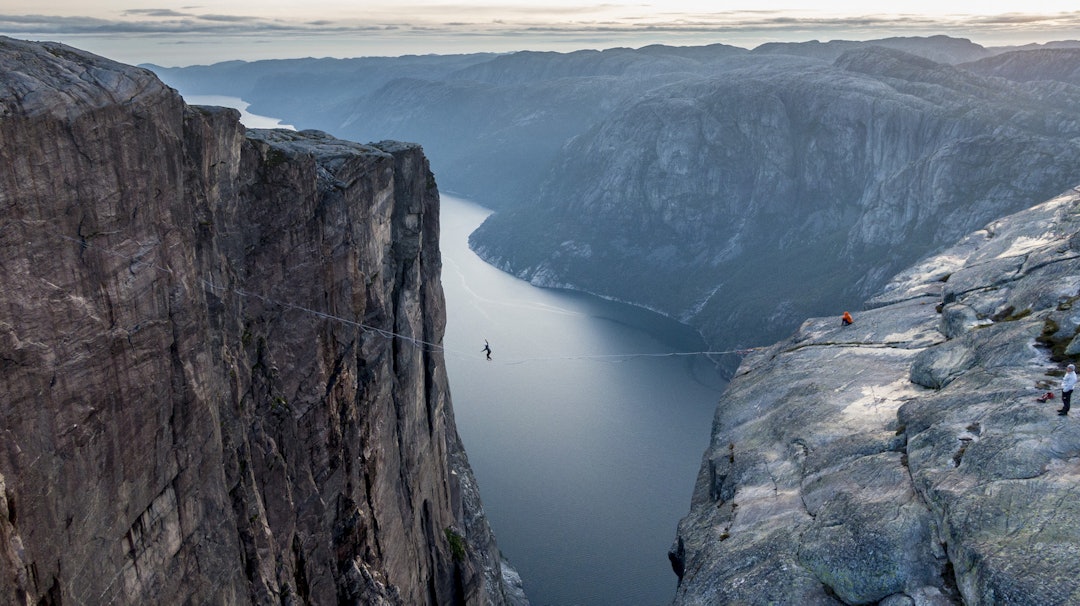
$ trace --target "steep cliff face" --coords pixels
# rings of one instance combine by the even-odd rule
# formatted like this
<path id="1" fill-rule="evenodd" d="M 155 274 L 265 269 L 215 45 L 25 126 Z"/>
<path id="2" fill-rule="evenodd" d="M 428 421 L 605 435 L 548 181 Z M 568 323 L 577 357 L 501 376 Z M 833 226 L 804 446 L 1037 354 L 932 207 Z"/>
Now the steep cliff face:
<path id="1" fill-rule="evenodd" d="M 231 94 L 252 103 L 253 111 L 322 129 L 344 138 L 363 140 L 390 138 L 421 141 L 437 169 L 442 186 L 498 210 L 531 205 L 553 163 L 562 159 L 562 147 L 629 103 L 662 86 L 680 81 L 715 78 L 751 55 L 789 55 L 831 62 L 845 52 L 873 45 L 897 49 L 947 64 L 974 60 L 998 52 L 963 39 L 935 36 L 871 40 L 765 44 L 752 51 L 722 44 L 694 47 L 652 45 L 637 49 L 582 50 L 566 53 L 524 51 L 500 55 L 485 54 L 383 58 L 279 60 L 169 68 L 153 66 L 162 79 L 187 94 Z"/>
<path id="2" fill-rule="evenodd" d="M 362 140 L 389 138 L 422 141 L 440 176 L 440 185 L 494 208 L 511 208 L 531 202 L 553 159 L 567 140 L 582 133 L 623 104 L 653 89 L 687 77 L 708 74 L 728 58 L 748 54 L 746 50 L 723 45 L 685 48 L 660 46 L 565 53 L 518 52 L 507 55 L 477 55 L 275 61 L 178 68 L 153 67 L 162 79 L 186 93 L 232 94 L 244 98 L 263 114 L 286 118 L 289 123 L 311 125 L 341 137 Z"/>
<path id="3" fill-rule="evenodd" d="M 945 246 L 993 218 L 1027 207 L 1080 180 L 1075 158 L 1080 154 L 1080 90 L 1053 83 L 1019 84 L 982 76 L 892 49 L 865 47 L 847 52 L 830 64 L 814 59 L 757 53 L 730 63 L 711 78 L 682 82 L 649 93 L 567 144 L 534 207 L 496 213 L 469 239 L 478 253 L 497 266 L 540 285 L 576 288 L 649 306 L 696 326 L 719 350 L 756 345 L 784 337 L 806 317 L 859 306 L 891 276 L 923 255 Z"/>
<path id="4" fill-rule="evenodd" d="M 0 593 L 5 603 L 223 603 L 488 604 L 525 603 L 519 589 L 510 586 L 482 509 L 454 424 L 440 347 L 445 317 L 439 278 L 438 191 L 420 148 L 391 142 L 366 147 L 314 132 L 244 131 L 234 110 L 190 107 L 148 71 L 123 66 L 64 46 L 0 40 L 0 284 L 0 477 Z"/>
<path id="5" fill-rule="evenodd" d="M 1080 507 L 1075 498 L 1080 431 L 1074 416 L 1058 417 L 1059 398 L 1041 404 L 1036 397 L 1058 386 L 1064 364 L 1080 353 L 1080 223 L 1080 194 L 1071 191 L 1041 205 L 993 223 L 899 275 L 850 326 L 842 327 L 838 316 L 807 320 L 793 337 L 747 356 L 719 405 L 688 516 L 681 523 L 670 557 L 680 580 L 675 604 L 981 604 L 1072 604 L 1080 600 Z"/>
<path id="6" fill-rule="evenodd" d="M 302 79 L 294 62 L 161 69 L 163 76 L 189 86 L 229 75 L 235 93 L 276 117 L 362 140 L 389 137 L 423 141 L 446 186 L 498 210 L 473 238 L 474 248 L 493 264 L 539 285 L 575 288 L 644 305 L 692 324 L 720 351 L 783 339 L 806 317 L 859 306 L 899 270 L 997 217 L 1028 207 L 1080 181 L 1077 165 L 1080 88 L 1052 82 L 1007 82 L 995 75 L 1023 75 L 1074 82 L 1077 54 L 1064 50 L 970 63 L 1009 49 L 988 49 L 963 39 L 937 37 L 763 45 L 751 51 L 719 45 L 693 48 L 653 47 L 433 60 L 403 59 L 400 66 L 408 78 L 388 79 L 386 67 L 360 63 L 348 74 L 333 60 L 305 62 Z"/>

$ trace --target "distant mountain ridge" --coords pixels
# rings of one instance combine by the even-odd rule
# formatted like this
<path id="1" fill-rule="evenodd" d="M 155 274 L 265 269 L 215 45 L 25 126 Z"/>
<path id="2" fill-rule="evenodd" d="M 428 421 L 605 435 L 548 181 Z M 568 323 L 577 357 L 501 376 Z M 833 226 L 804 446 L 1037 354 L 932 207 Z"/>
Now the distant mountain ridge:
<path id="1" fill-rule="evenodd" d="M 418 56 L 381 58 L 261 61 L 239 66 L 235 62 L 185 68 L 150 67 L 167 83 L 189 94 L 223 93 L 241 97 L 253 104 L 249 110 L 274 117 L 293 116 L 288 121 L 302 128 L 314 128 L 355 140 L 392 139 L 420 142 L 433 160 L 443 188 L 495 208 L 513 207 L 533 198 L 546 170 L 565 143 L 628 100 L 648 90 L 684 78 L 688 72 L 700 76 L 706 74 L 714 63 L 748 51 L 724 45 L 684 48 L 659 46 L 566 53 L 523 52 L 501 55 Z"/>
<path id="2" fill-rule="evenodd" d="M 568 144 L 543 184 L 536 204 L 495 214 L 470 239 L 476 251 L 496 265 L 536 284 L 582 289 L 649 306 L 691 323 L 722 349 L 751 346 L 781 335 L 806 317 L 856 309 L 892 273 L 986 221 L 1034 203 L 1080 181 L 1078 127 L 1080 90 L 1045 83 L 1020 86 L 882 47 L 864 47 L 844 53 L 832 64 L 790 56 L 747 57 L 718 78 L 680 82 L 649 93 Z"/>
<path id="3" fill-rule="evenodd" d="M 719 348 L 737 348 L 777 339 L 805 317 L 856 308 L 896 270 L 994 217 L 1021 209 L 1079 182 L 1076 114 L 1080 98 L 1064 74 L 1069 62 L 1047 66 L 1048 75 L 1037 82 L 1016 82 L 986 70 L 995 57 L 1014 55 L 1017 66 L 1045 65 L 1041 53 L 1070 53 L 1067 43 L 1023 51 L 982 47 L 964 39 L 939 37 L 771 44 L 748 50 L 723 45 L 472 56 L 402 58 L 400 78 L 392 78 L 393 59 L 355 60 L 356 72 L 340 71 L 347 62 L 326 61 L 333 69 L 321 74 L 318 61 L 303 64 L 302 75 L 289 63 L 260 62 L 247 91 L 233 91 L 253 103 L 252 110 L 362 141 L 387 137 L 422 142 L 444 187 L 499 210 L 472 238 L 474 248 L 495 265 L 540 285 L 573 288 L 644 305 L 694 324 Z M 167 83 L 215 72 L 212 67 L 158 70 Z"/>
<path id="4" fill-rule="evenodd" d="M 896 37 L 865 42 L 842 40 L 834 40 L 822 43 L 818 41 L 791 43 L 765 43 L 753 49 L 753 53 L 786 54 L 815 58 L 827 61 L 834 61 L 848 51 L 865 48 L 868 44 L 901 51 L 919 56 L 938 63 L 951 64 L 978 60 L 992 55 L 996 52 L 965 39 L 939 35 L 927 37 Z"/>
<path id="5" fill-rule="evenodd" d="M 1002 53 L 961 65 L 964 69 L 988 76 L 1000 76 L 1016 82 L 1028 82 L 1038 80 L 1060 81 L 1080 86 L 1080 48 L 1052 48 Z"/>

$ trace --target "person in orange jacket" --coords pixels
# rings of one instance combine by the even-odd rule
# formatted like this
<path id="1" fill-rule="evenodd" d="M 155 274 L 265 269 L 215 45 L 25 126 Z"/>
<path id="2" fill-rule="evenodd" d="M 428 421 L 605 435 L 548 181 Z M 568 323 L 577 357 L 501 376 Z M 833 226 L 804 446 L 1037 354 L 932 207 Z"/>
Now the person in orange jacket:
<path id="1" fill-rule="evenodd" d="M 842 318 L 842 326 L 845 326 L 853 324 L 853 319 L 851 315 L 848 311 L 844 311 Z"/>

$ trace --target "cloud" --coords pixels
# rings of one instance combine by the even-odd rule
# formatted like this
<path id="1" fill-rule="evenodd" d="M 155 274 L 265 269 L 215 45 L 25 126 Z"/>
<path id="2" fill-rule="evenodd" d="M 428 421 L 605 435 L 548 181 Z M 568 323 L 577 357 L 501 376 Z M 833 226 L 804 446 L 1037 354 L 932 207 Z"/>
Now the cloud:
<path id="1" fill-rule="evenodd" d="M 122 35 L 155 34 L 188 35 L 257 36 L 262 34 L 306 36 L 392 33 L 396 36 L 494 37 L 529 34 L 551 40 L 561 36 L 571 39 L 595 39 L 624 44 L 647 32 L 653 39 L 668 34 L 676 42 L 681 38 L 712 36 L 718 39 L 800 33 L 806 36 L 876 37 L 880 35 L 923 35 L 930 33 L 953 33 L 971 37 L 981 31 L 1002 33 L 1011 27 L 1028 32 L 1039 30 L 1080 38 L 1080 12 L 1048 14 L 1008 13 L 985 16 L 955 16 L 937 18 L 908 14 L 871 14 L 847 16 L 809 16 L 783 11 L 701 11 L 685 14 L 633 11 L 632 15 L 612 11 L 613 5 L 582 5 L 569 8 L 527 5 L 511 9 L 464 4 L 446 7 L 410 7 L 407 21 L 398 9 L 381 13 L 370 11 L 357 18 L 290 20 L 215 13 L 200 13 L 201 7 L 193 5 L 179 10 L 159 8 L 129 9 L 113 20 L 86 16 L 0 15 L 0 32 L 15 35 L 107 34 Z"/>
<path id="2" fill-rule="evenodd" d="M 156 9 L 127 10 L 122 14 L 138 17 L 134 19 L 106 19 L 84 16 L 0 15 L 0 32 L 17 35 L 22 34 L 148 34 L 208 33 L 241 34 L 280 29 L 292 30 L 304 28 L 293 25 L 282 25 L 260 18 L 214 15 L 196 15 Z"/>
<path id="3" fill-rule="evenodd" d="M 116 26 L 117 22 L 103 19 L 88 17 L 64 17 L 33 15 L 0 15 L 0 31 L 15 33 L 42 33 L 65 32 L 97 31 L 103 28 L 107 29 Z"/>
<path id="4" fill-rule="evenodd" d="M 125 15 L 142 15 L 154 17 L 181 17 L 188 16 L 188 13 L 183 13 L 168 9 L 128 9 L 122 12 Z"/>
<path id="5" fill-rule="evenodd" d="M 1080 23 L 1080 11 L 1066 13 L 1050 14 L 1037 14 L 1009 13 L 971 19 L 972 23 L 980 25 L 996 25 L 1005 26 L 1018 24 L 1027 25 L 1039 23 L 1050 25 L 1075 25 Z"/>
<path id="6" fill-rule="evenodd" d="M 226 15 L 221 15 L 206 14 L 202 15 L 198 15 L 198 19 L 212 22 L 235 23 L 258 23 L 262 21 L 248 16 Z"/>

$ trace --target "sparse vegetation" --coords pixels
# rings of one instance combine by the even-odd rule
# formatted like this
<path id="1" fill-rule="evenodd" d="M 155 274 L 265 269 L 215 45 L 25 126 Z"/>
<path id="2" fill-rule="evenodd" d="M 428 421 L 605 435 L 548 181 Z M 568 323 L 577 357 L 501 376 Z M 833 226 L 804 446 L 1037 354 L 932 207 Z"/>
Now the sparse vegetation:
<path id="1" fill-rule="evenodd" d="M 449 544 L 454 561 L 463 561 L 466 555 L 466 545 L 463 537 L 457 533 L 452 528 L 448 527 L 443 530 Z"/>
<path id="2" fill-rule="evenodd" d="M 1076 361 L 1073 357 L 1066 354 L 1066 350 L 1069 344 L 1076 335 L 1080 331 L 1080 327 L 1071 334 L 1062 335 L 1060 325 L 1052 318 L 1047 318 L 1044 322 L 1042 334 L 1035 338 L 1037 342 L 1050 350 L 1050 357 L 1052 361 L 1060 363 L 1068 361 Z"/>
<path id="3" fill-rule="evenodd" d="M 1014 321 L 1025 318 L 1031 315 L 1032 311 L 1029 307 L 1016 313 L 1014 306 L 1009 306 L 990 318 L 995 322 L 1007 322 Z"/>

